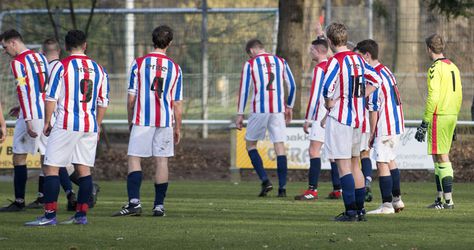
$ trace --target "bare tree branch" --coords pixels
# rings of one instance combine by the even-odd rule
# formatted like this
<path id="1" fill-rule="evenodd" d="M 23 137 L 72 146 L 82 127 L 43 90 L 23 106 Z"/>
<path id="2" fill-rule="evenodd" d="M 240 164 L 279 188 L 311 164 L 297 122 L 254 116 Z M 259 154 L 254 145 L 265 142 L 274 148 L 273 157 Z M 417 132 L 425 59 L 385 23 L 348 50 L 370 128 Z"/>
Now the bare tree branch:
<path id="1" fill-rule="evenodd" d="M 95 7 L 96 9 L 97 0 L 91 0 L 92 4 L 91 9 L 88 20 L 86 26 L 85 31 L 86 37 L 87 37 L 91 22 L 92 22 L 92 20 L 94 13 Z"/>
<path id="2" fill-rule="evenodd" d="M 74 0 L 69 0 L 69 5 L 71 20 L 73 25 L 73 29 L 77 29 L 76 19 L 74 10 L 73 1 Z"/>
<path id="3" fill-rule="evenodd" d="M 45 0 L 45 4 L 48 12 L 48 16 L 49 18 L 54 31 L 54 35 L 56 40 L 59 41 L 59 34 L 57 25 L 55 21 L 52 13 L 50 8 L 49 1 L 47 0 Z"/>

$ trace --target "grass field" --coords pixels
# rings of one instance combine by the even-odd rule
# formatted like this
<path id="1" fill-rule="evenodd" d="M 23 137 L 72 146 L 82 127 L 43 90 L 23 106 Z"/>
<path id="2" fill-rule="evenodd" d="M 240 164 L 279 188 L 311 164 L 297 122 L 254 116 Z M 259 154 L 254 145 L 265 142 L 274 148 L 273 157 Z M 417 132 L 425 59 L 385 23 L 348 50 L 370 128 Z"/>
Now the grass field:
<path id="1" fill-rule="evenodd" d="M 40 214 L 41 210 L 29 210 L 25 212 L 0 214 L 0 249 L 304 249 L 472 249 L 474 245 L 474 197 L 472 193 L 474 185 L 469 183 L 455 185 L 456 210 L 436 211 L 423 208 L 433 199 L 433 183 L 402 183 L 402 189 L 406 208 L 402 213 L 383 216 L 369 216 L 367 222 L 349 223 L 333 222 L 332 217 L 342 211 L 342 201 L 321 199 L 315 202 L 294 202 L 291 197 L 305 187 L 305 183 L 290 183 L 288 189 L 290 197 L 283 199 L 274 197 L 257 198 L 258 182 L 246 182 L 235 184 L 228 182 L 188 182 L 180 181 L 171 183 L 166 202 L 167 216 L 160 218 L 150 217 L 153 198 L 153 185 L 149 181 L 142 184 L 142 199 L 145 213 L 140 217 L 129 217 L 111 218 L 110 215 L 120 207 L 126 199 L 125 182 L 101 182 L 101 190 L 97 207 L 91 210 L 89 217 L 90 224 L 85 226 L 60 226 L 41 228 L 28 228 L 23 226 L 23 222 L 31 220 Z M 3 181 L 0 185 L 0 201 L 11 197 L 11 183 Z M 61 193 L 58 219 L 63 220 L 72 214 L 65 211 L 65 197 Z M 324 196 L 329 192 L 329 183 L 321 183 L 320 193 Z M 31 195 L 27 196 L 28 201 L 32 201 L 36 183 L 31 183 L 28 188 Z M 377 194 L 374 202 L 366 204 L 368 209 L 374 209 L 380 200 Z"/>

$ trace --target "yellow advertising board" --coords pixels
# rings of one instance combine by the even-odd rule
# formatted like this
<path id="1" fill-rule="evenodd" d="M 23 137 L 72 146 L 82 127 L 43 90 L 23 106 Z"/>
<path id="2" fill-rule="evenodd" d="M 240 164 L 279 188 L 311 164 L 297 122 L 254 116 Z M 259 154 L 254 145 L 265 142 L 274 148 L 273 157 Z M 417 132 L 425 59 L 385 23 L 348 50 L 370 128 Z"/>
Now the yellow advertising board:
<path id="1" fill-rule="evenodd" d="M 13 164 L 12 160 L 13 154 L 13 136 L 14 128 L 7 128 L 7 138 L 5 142 L 1 144 L 0 145 L 0 169 L 6 169 L 13 168 Z M 27 164 L 28 168 L 40 168 L 41 166 L 40 154 L 38 153 L 34 155 L 28 155 L 27 160 Z"/>

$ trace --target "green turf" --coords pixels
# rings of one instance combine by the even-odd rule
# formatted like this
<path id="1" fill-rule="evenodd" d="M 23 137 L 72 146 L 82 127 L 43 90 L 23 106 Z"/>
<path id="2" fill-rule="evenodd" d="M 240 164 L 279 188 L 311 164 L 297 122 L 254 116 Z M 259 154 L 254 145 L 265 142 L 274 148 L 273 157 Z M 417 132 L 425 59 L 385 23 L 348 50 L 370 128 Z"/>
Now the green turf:
<path id="1" fill-rule="evenodd" d="M 189 182 L 181 181 L 171 183 L 166 204 L 167 216 L 162 218 L 150 217 L 153 198 L 153 186 L 149 181 L 142 185 L 143 216 L 113 218 L 109 216 L 120 207 L 126 199 L 126 191 L 125 182 L 102 182 L 98 206 L 90 211 L 89 218 L 90 224 L 85 226 L 60 226 L 41 228 L 27 228 L 22 224 L 41 214 L 41 210 L 30 210 L 25 212 L 0 214 L 0 249 L 194 249 L 329 249 L 471 249 L 474 244 L 474 197 L 470 190 L 474 190 L 474 184 L 455 184 L 455 194 L 456 210 L 436 211 L 423 208 L 433 199 L 433 183 L 403 183 L 402 188 L 406 209 L 400 214 L 380 216 L 368 216 L 368 222 L 349 223 L 333 222 L 331 218 L 343 209 L 342 201 L 321 199 L 315 202 L 296 202 L 290 197 L 283 199 L 274 197 L 257 198 L 258 182 L 245 182 L 238 184 L 226 182 Z M 11 183 L 3 181 L 0 185 L 0 201 L 11 197 Z M 72 214 L 65 211 L 65 196 L 61 193 L 58 219 L 63 220 Z M 288 189 L 288 193 L 291 197 L 305 187 L 304 183 L 290 183 Z M 329 190 L 329 183 L 322 183 L 320 190 L 321 195 L 325 196 Z M 369 210 L 375 208 L 380 200 L 377 194 L 374 201 L 366 205 Z M 29 195 L 27 199 L 31 201 L 36 183 L 29 185 Z"/>

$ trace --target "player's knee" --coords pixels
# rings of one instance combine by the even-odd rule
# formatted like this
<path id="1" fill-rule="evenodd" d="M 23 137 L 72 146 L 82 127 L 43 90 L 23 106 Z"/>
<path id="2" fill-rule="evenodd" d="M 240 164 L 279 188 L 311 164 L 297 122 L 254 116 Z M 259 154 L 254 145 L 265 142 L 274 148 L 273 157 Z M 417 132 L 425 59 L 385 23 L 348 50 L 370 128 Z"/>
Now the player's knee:
<path id="1" fill-rule="evenodd" d="M 22 165 L 26 165 L 26 163 L 27 155 L 25 154 L 13 154 L 13 159 L 12 157 L 13 165 L 15 166 Z"/>
<path id="2" fill-rule="evenodd" d="M 365 158 L 369 158 L 370 156 L 370 151 L 364 150 L 360 152 L 360 157 L 361 159 Z"/>
<path id="3" fill-rule="evenodd" d="M 91 175 L 90 167 L 82 165 L 79 165 L 75 167 L 75 169 L 77 172 L 79 176 L 79 177 L 83 177 Z"/>

